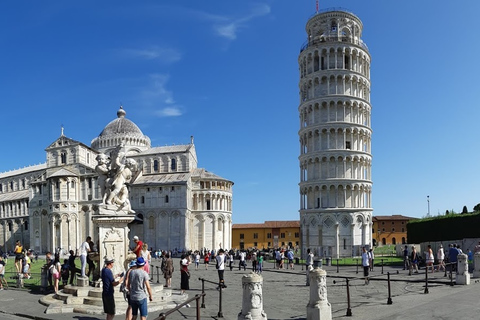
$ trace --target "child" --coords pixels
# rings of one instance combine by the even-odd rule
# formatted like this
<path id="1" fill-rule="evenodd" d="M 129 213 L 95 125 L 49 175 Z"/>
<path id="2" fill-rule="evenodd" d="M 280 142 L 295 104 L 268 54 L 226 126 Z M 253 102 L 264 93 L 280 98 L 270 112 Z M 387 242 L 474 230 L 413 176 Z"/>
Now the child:
<path id="1" fill-rule="evenodd" d="M 23 274 L 24 278 L 30 279 L 30 272 L 31 260 L 27 252 L 24 256 L 23 261 Z"/>
<path id="2" fill-rule="evenodd" d="M 70 271 L 70 269 L 68 259 L 64 259 L 64 263 L 61 268 L 61 273 L 62 283 L 64 287 L 67 285 L 69 277 Z"/>

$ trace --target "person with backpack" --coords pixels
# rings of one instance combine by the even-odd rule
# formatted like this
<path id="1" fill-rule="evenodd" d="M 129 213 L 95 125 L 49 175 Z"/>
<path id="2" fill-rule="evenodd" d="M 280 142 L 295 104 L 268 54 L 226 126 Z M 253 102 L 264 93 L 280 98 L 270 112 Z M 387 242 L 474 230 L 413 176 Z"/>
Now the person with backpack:
<path id="1" fill-rule="evenodd" d="M 224 274 L 226 259 L 226 257 L 223 249 L 219 249 L 218 253 L 215 259 L 216 259 L 216 267 L 218 274 L 219 279 L 219 283 L 218 290 L 223 289 L 227 287 L 225 284 L 224 279 Z"/>

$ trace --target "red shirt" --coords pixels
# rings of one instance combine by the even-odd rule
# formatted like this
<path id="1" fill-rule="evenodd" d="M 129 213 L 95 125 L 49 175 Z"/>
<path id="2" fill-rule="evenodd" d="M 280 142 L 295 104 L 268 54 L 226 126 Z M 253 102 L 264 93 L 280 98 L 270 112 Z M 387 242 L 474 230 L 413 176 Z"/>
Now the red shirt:
<path id="1" fill-rule="evenodd" d="M 143 243 L 142 241 L 138 240 L 138 242 L 136 244 L 136 249 L 138 246 L 138 249 L 133 252 L 136 254 L 137 258 L 141 256 L 141 254 Z"/>

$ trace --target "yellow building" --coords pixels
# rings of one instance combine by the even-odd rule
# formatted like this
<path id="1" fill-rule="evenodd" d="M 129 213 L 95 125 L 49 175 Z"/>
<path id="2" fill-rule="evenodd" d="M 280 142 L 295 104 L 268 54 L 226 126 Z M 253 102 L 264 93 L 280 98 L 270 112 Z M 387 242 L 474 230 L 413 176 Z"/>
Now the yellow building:
<path id="1" fill-rule="evenodd" d="M 416 218 L 399 215 L 392 215 L 390 216 L 374 216 L 372 219 L 373 224 L 372 228 L 373 244 L 374 246 L 378 245 L 397 244 L 407 244 L 407 223 L 411 220 L 416 219 Z"/>
<path id="2" fill-rule="evenodd" d="M 246 249 L 254 247 L 260 249 L 287 247 L 295 248 L 300 245 L 300 221 L 266 221 L 263 223 L 241 224 L 232 224 L 232 248 L 237 249 Z"/>

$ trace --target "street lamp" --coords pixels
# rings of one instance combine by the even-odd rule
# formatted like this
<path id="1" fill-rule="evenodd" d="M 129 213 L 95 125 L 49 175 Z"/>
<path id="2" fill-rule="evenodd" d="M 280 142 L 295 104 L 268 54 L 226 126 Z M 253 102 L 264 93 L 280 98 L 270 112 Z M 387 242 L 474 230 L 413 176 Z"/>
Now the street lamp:
<path id="1" fill-rule="evenodd" d="M 431 216 L 430 215 L 430 202 L 428 194 L 427 196 L 427 208 L 428 206 L 427 217 Z"/>

